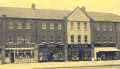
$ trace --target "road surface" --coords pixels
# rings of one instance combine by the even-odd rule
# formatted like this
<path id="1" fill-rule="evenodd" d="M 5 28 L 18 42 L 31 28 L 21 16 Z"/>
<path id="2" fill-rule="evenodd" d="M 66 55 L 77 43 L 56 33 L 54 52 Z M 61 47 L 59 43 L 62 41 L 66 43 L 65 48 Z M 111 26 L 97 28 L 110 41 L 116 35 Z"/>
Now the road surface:
<path id="1" fill-rule="evenodd" d="M 66 68 L 32 68 L 35 69 L 120 69 L 120 66 L 95 66 L 93 67 L 72 67 L 68 68 L 70 67 Z"/>

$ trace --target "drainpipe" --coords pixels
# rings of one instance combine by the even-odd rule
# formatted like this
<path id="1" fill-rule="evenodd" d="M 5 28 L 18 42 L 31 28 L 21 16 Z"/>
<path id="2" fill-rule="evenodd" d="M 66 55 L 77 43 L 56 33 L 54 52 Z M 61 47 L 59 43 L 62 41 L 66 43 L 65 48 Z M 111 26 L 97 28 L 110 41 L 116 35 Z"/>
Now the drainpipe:
<path id="1" fill-rule="evenodd" d="M 5 23 L 6 17 L 6 15 L 2 15 L 2 43 L 1 41 L 2 45 L 2 52 L 1 50 L 2 56 L 2 64 L 5 64 L 5 37 L 6 33 L 4 32 L 6 32 L 5 28 L 7 27 L 5 27 L 6 21 Z"/>
<path id="2" fill-rule="evenodd" d="M 65 61 L 68 61 L 68 42 L 67 35 L 68 37 L 67 32 L 67 21 L 68 23 L 67 18 L 65 18 L 65 22 L 64 26 L 65 24 L 64 35 L 65 39 L 64 44 L 65 44 L 64 49 L 65 57 Z"/>

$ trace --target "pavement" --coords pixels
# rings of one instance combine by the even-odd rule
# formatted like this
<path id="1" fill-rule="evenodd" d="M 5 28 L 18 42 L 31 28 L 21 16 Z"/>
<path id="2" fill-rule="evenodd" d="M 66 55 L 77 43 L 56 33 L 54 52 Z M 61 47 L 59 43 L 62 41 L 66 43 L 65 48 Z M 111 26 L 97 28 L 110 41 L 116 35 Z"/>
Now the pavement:
<path id="1" fill-rule="evenodd" d="M 118 66 L 119 65 L 120 67 L 120 60 L 113 60 L 109 61 L 77 61 L 71 62 L 73 61 L 65 62 L 50 62 L 36 63 L 30 63 L 16 64 L 8 64 L 0 65 L 0 69 L 47 69 L 50 68 L 48 69 L 60 68 L 64 68 L 79 67 L 84 67 L 99 66 L 113 66 L 117 65 Z"/>

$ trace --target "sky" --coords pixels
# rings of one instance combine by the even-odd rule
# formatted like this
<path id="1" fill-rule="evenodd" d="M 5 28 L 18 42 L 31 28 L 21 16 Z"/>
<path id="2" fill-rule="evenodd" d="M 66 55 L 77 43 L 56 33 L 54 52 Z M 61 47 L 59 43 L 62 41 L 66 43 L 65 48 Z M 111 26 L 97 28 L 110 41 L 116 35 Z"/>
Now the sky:
<path id="1" fill-rule="evenodd" d="M 52 9 L 67 10 L 72 10 L 76 7 L 78 6 L 82 7 L 82 6 L 86 7 L 87 12 L 88 11 L 92 11 L 107 12 L 111 12 L 117 14 L 119 14 L 120 16 L 120 0 L 0 0 L 0 7 L 21 7 L 30 8 L 32 3 L 35 3 L 37 8 L 42 9 Z"/>

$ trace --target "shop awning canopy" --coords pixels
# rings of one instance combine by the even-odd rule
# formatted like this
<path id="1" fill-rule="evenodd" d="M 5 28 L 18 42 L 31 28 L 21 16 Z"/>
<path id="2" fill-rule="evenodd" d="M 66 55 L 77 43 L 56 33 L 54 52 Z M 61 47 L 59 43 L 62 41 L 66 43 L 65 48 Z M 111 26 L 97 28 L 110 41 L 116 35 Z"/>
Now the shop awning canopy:
<path id="1" fill-rule="evenodd" d="M 113 47 L 97 47 L 99 48 L 95 48 L 95 52 L 106 51 L 120 51 L 120 49 Z"/>

